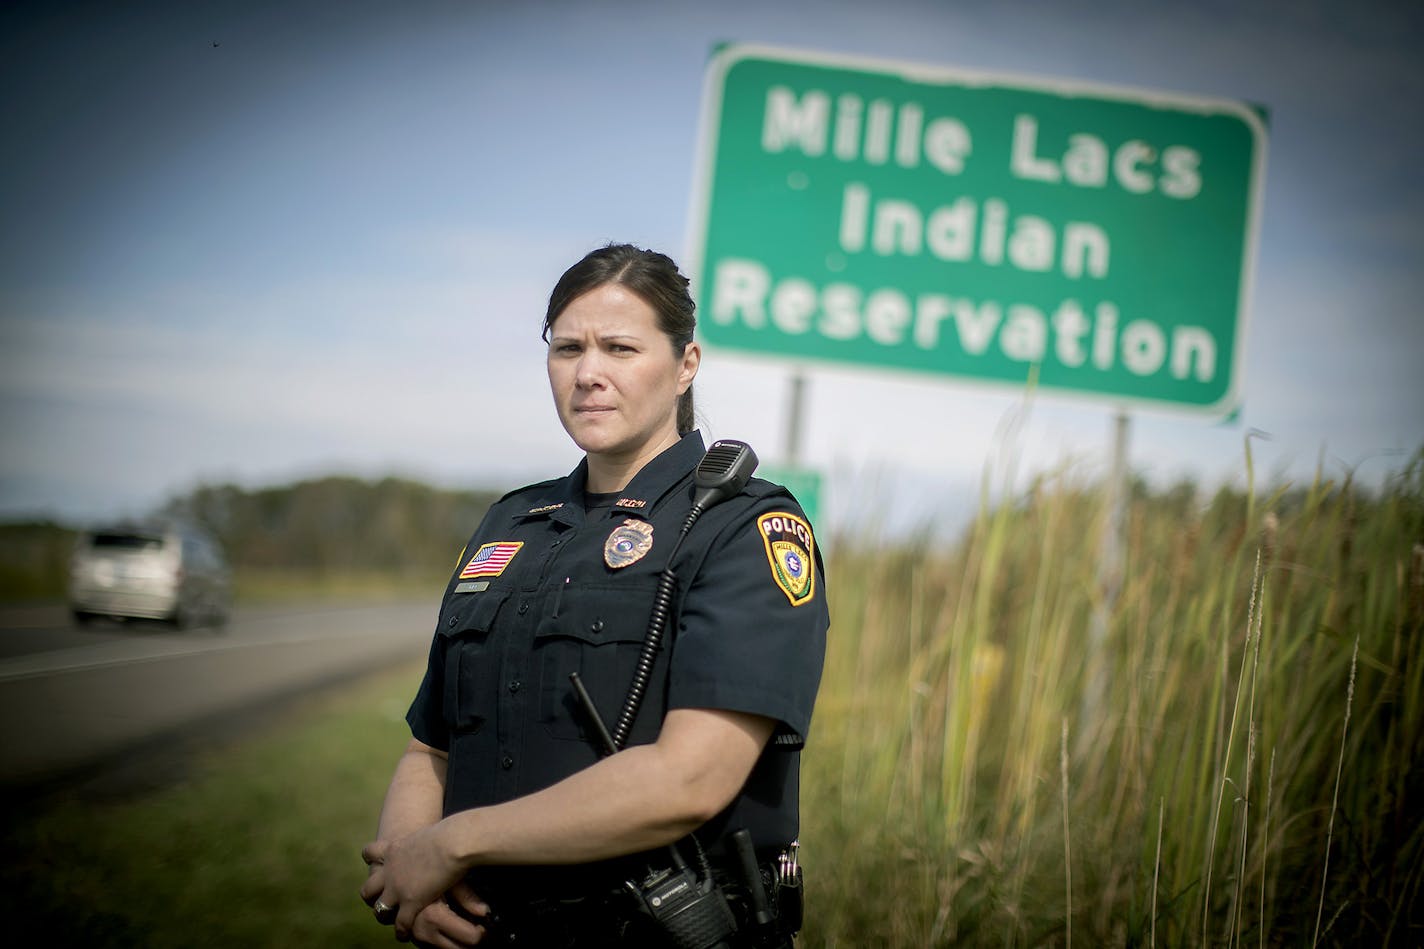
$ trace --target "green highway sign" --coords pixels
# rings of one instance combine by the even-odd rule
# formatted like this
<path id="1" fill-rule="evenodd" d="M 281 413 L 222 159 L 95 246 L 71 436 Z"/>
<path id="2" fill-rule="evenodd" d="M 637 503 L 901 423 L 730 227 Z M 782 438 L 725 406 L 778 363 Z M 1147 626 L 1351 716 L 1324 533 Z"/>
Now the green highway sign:
<path id="1" fill-rule="evenodd" d="M 691 238 L 700 333 L 707 344 L 795 360 L 823 360 L 1020 386 L 1031 379 L 1044 388 L 1127 404 L 1158 405 L 1223 416 L 1236 408 L 1266 137 L 1261 115 L 1241 102 L 1008 77 L 732 44 L 716 51 L 708 68 Z"/>
<path id="2" fill-rule="evenodd" d="M 821 472 L 811 469 L 788 465 L 762 465 L 755 474 L 789 489 L 814 529 L 819 526 L 819 519 L 823 480 Z"/>

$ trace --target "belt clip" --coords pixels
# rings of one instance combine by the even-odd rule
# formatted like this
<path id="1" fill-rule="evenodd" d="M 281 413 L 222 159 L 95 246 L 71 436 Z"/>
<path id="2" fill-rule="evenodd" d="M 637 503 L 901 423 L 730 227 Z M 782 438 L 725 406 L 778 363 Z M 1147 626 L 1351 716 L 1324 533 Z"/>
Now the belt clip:
<path id="1" fill-rule="evenodd" d="M 799 840 L 793 840 L 789 845 L 787 850 L 778 855 L 778 877 L 781 882 L 789 883 L 797 879 L 799 867 L 798 853 L 799 845 Z"/>

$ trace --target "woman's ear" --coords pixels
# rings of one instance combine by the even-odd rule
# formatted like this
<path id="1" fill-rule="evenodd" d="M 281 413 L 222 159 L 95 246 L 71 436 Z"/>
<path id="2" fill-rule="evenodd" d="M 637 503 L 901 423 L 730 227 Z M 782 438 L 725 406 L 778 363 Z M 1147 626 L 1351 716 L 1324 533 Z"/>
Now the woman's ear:
<path id="1" fill-rule="evenodd" d="M 700 345 L 696 342 L 690 342 L 685 347 L 678 376 L 678 394 L 682 395 L 692 383 L 700 365 Z"/>

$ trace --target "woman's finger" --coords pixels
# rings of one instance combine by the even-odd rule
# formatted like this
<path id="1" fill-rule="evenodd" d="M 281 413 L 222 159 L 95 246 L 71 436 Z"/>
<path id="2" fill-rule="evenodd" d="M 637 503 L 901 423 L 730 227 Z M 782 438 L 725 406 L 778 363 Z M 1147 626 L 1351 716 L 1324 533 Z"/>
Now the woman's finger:
<path id="1" fill-rule="evenodd" d="M 361 885 L 359 892 L 362 899 L 368 906 L 373 906 L 376 900 L 385 889 L 384 871 L 381 865 L 373 865 L 366 879 Z"/>
<path id="2" fill-rule="evenodd" d="M 418 910 L 405 904 L 396 907 L 396 914 L 394 920 L 395 939 L 401 942 L 408 942 L 412 937 L 412 928 L 419 912 L 425 908 Z"/>
<path id="3" fill-rule="evenodd" d="M 457 907 L 457 914 L 461 912 L 466 915 L 481 918 L 488 916 L 490 912 L 490 908 L 470 885 L 466 881 L 462 880 L 455 884 L 447 894 L 446 901 L 451 902 Z"/>
<path id="4" fill-rule="evenodd" d="M 387 848 L 386 842 L 378 840 L 369 843 L 362 848 L 361 854 L 363 859 L 368 866 L 379 863 L 384 861 Z"/>
<path id="5" fill-rule="evenodd" d="M 484 928 L 464 917 L 454 909 L 443 903 L 434 903 L 417 915 L 412 932 L 414 942 L 427 944 L 445 949 L 465 949 L 479 944 L 484 936 Z"/>

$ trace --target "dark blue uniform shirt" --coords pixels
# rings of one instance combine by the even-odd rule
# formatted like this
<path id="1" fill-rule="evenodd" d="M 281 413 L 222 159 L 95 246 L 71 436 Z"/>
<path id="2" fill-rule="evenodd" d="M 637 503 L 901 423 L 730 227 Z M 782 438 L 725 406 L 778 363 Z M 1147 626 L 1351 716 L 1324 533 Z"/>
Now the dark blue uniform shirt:
<path id="1" fill-rule="evenodd" d="M 619 716 L 648 626 L 658 578 L 691 507 L 693 472 L 705 452 L 701 435 L 693 431 L 649 463 L 606 508 L 585 511 L 586 461 L 567 477 L 522 488 L 504 497 L 489 510 L 463 554 L 446 590 L 424 680 L 406 718 L 416 739 L 449 753 L 445 812 L 495 804 L 540 790 L 595 762 L 600 756 L 587 717 L 577 705 L 569 674 L 577 671 L 611 732 Z M 736 800 L 697 834 L 711 850 L 728 831 L 746 827 L 759 851 L 782 847 L 798 835 L 799 748 L 807 734 L 822 667 L 828 619 L 821 559 L 803 512 L 785 488 L 754 478 L 740 494 L 705 511 L 677 550 L 673 567 L 677 580 L 670 622 L 628 744 L 654 742 L 669 708 L 707 708 L 752 713 L 777 721 L 775 733 Z"/>

